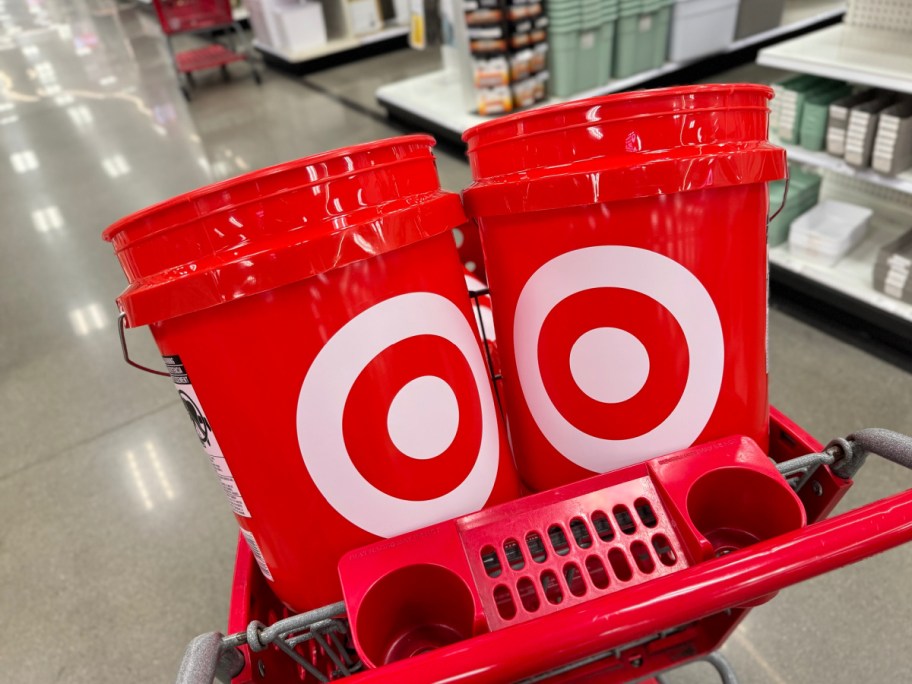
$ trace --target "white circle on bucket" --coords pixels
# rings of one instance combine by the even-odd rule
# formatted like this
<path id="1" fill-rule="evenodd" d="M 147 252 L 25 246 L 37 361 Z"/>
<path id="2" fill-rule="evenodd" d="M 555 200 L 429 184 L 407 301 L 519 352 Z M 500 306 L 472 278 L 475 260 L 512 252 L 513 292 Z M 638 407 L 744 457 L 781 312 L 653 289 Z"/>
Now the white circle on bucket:
<path id="1" fill-rule="evenodd" d="M 649 355 L 642 343 L 632 334 L 619 328 L 603 327 L 589 330 L 579 337 L 572 347 L 569 360 L 571 374 L 578 387 L 590 398 L 603 403 L 621 403 L 635 396 L 645 385 L 649 372 Z"/>
<path id="2" fill-rule="evenodd" d="M 405 455 L 416 460 L 427 460 L 439 456 L 451 445 L 456 436 L 459 424 L 459 412 L 458 401 L 451 387 L 442 378 L 435 376 L 422 376 L 411 381 L 402 387 L 391 402 L 387 418 L 387 427 L 392 443 Z"/>
<path id="3" fill-rule="evenodd" d="M 341 515 L 357 526 L 377 536 L 389 537 L 478 510 L 484 505 L 493 489 L 498 469 L 500 441 L 496 410 L 486 367 L 473 330 L 460 309 L 447 298 L 427 291 L 398 295 L 383 301 L 355 316 L 330 338 L 314 359 L 304 379 L 298 401 L 296 418 L 298 443 L 304 463 L 312 479 L 329 504 Z M 468 363 L 479 397 L 481 413 L 481 440 L 474 464 L 465 479 L 450 491 L 435 499 L 420 501 L 406 500 L 391 496 L 368 482 L 356 468 L 347 451 L 343 431 L 343 416 L 347 398 L 361 371 L 379 354 L 392 345 L 409 338 L 423 335 L 437 336 L 455 345 Z"/>
<path id="4" fill-rule="evenodd" d="M 518 376 L 523 395 L 536 424 L 550 443 L 568 460 L 593 472 L 605 472 L 690 446 L 703 430 L 713 412 L 721 389 L 725 348 L 721 324 L 715 305 L 702 283 L 681 264 L 660 254 L 640 248 L 610 245 L 585 248 L 562 254 L 540 267 L 527 281 L 517 301 L 513 333 Z M 662 423 L 644 434 L 625 439 L 606 439 L 583 432 L 563 417 L 549 397 L 543 381 L 538 355 L 539 339 L 544 321 L 557 304 L 574 294 L 597 288 L 621 288 L 642 293 L 665 307 L 678 322 L 686 340 L 689 357 L 688 377 L 678 403 Z"/>

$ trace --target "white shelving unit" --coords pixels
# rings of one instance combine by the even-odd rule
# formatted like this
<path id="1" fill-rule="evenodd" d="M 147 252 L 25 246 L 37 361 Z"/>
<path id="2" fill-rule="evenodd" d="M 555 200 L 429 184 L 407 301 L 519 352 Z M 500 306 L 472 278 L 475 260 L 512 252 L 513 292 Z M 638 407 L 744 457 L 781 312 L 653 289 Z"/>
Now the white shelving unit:
<path id="1" fill-rule="evenodd" d="M 865 182 L 903 192 L 912 195 L 912 169 L 903 172 L 895 176 L 891 176 L 879 173 L 869 168 L 862 169 L 850 165 L 843 160 L 825 152 L 812 151 L 801 147 L 776 141 L 774 143 L 786 149 L 790 160 L 813 166 L 820 169 L 826 169 L 844 176 L 852 177 Z"/>
<path id="2" fill-rule="evenodd" d="M 823 286 L 829 290 L 840 293 L 885 314 L 897 317 L 907 325 L 912 325 L 912 305 L 886 295 L 874 289 L 872 285 L 872 270 L 879 248 L 911 227 L 882 217 L 876 217 L 872 220 L 869 233 L 863 242 L 833 266 L 829 267 L 811 263 L 791 254 L 787 243 L 771 249 L 769 254 L 771 264 Z"/>
<path id="3" fill-rule="evenodd" d="M 310 49 L 296 52 L 286 52 L 264 44 L 256 40 L 252 43 L 257 49 L 291 64 L 298 64 L 324 57 L 345 52 L 376 43 L 406 36 L 410 30 L 403 26 L 390 26 L 378 32 L 361 36 L 330 39 L 327 43 Z"/>
<path id="4" fill-rule="evenodd" d="M 855 27 L 839 24 L 760 50 L 757 62 L 762 65 L 872 86 L 905 93 L 912 93 L 912 40 L 908 34 L 877 29 Z"/>
<path id="5" fill-rule="evenodd" d="M 377 100 L 397 117 L 407 119 L 452 140 L 458 140 L 466 129 L 490 119 L 467 111 L 455 105 L 462 102 L 462 90 L 455 74 L 444 69 L 385 85 L 376 90 Z M 816 4 L 810 13 L 798 11 L 786 12 L 783 25 L 777 28 L 741 39 L 731 44 L 726 51 L 704 58 L 709 59 L 750 47 L 787 34 L 839 18 L 845 11 L 845 3 L 839 1 L 823 5 L 820 9 Z M 635 88 L 656 78 L 677 72 L 695 62 L 682 63 L 668 62 L 660 68 L 643 72 L 627 78 L 613 80 L 603 86 L 577 94 L 573 99 L 603 95 Z M 541 104 L 553 104 L 562 100 L 552 99 Z"/>
<path id="6" fill-rule="evenodd" d="M 253 45 L 263 54 L 266 63 L 298 71 L 306 70 L 308 63 L 331 60 L 335 56 L 341 62 L 347 55 L 350 60 L 358 51 L 385 43 L 404 46 L 409 29 L 400 23 L 405 19 L 398 16 L 399 8 L 393 3 L 373 0 L 244 0 L 254 35 Z"/>
<path id="7" fill-rule="evenodd" d="M 824 177 L 822 195 L 870 206 L 875 212 L 870 231 L 863 242 L 831 268 L 812 264 L 791 254 L 785 244 L 770 250 L 771 271 L 774 279 L 827 304 L 841 308 L 889 335 L 898 346 L 912 353 L 912 305 L 877 291 L 873 286 L 873 269 L 879 248 L 912 227 L 912 169 L 891 177 L 869 169 L 859 169 L 832 155 L 781 143 L 792 161 L 816 167 Z M 866 26 L 841 24 L 829 27 L 760 50 L 757 61 L 761 65 L 912 94 L 912 33 L 884 29 L 883 15 L 865 19 Z M 862 9 L 878 14 L 879 8 L 854 0 L 848 16 L 857 20 Z"/>

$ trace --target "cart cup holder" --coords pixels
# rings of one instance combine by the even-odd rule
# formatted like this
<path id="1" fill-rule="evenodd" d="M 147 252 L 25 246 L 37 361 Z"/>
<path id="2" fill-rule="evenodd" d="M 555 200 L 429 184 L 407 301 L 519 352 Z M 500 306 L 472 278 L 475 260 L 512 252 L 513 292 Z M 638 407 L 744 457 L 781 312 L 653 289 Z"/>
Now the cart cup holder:
<path id="1" fill-rule="evenodd" d="M 800 501 L 782 477 L 746 467 L 730 466 L 711 470 L 694 481 L 687 495 L 686 504 L 688 514 L 694 527 L 711 545 L 715 555 L 720 556 L 802 527 L 805 523 L 804 509 Z"/>
<path id="2" fill-rule="evenodd" d="M 474 636 L 475 610 L 474 597 L 465 581 L 452 571 L 438 565 L 420 564 L 401 567 L 378 579 L 365 593 L 356 618 L 355 630 L 358 635 L 362 655 L 369 666 L 376 667 L 415 656 Z"/>

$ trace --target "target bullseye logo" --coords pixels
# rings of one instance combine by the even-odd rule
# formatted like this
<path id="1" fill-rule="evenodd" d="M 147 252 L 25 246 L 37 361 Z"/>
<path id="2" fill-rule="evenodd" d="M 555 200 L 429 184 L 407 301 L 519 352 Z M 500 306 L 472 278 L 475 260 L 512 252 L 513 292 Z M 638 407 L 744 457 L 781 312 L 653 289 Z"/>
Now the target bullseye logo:
<path id="1" fill-rule="evenodd" d="M 500 438 L 496 410 L 486 368 L 474 332 L 462 311 L 451 300 L 431 292 L 415 292 L 386 299 L 354 317 L 326 342 L 307 371 L 297 404 L 297 435 L 302 456 L 310 476 L 329 504 L 350 522 L 377 536 L 388 537 L 483 508 L 493 489 L 498 469 Z M 361 373 L 385 351 L 413 338 L 427 344 L 454 345 L 467 365 L 480 411 L 480 439 L 473 442 L 472 462 L 463 480 L 441 495 L 421 500 L 399 498 L 371 483 L 357 467 L 346 445 L 346 404 Z M 453 386 L 444 377 L 425 373 L 403 384 L 386 407 L 373 404 L 356 407 L 361 411 L 385 411 L 385 425 L 390 443 L 418 467 L 446 457 L 445 453 L 460 437 L 461 421 L 473 419 L 460 413 L 460 403 Z"/>
<path id="2" fill-rule="evenodd" d="M 525 401 L 541 433 L 565 458 L 590 471 L 603 472 L 691 445 L 707 424 L 715 408 L 722 384 L 725 350 L 721 322 L 712 298 L 698 279 L 680 263 L 650 250 L 625 246 L 595 246 L 561 254 L 540 267 L 525 284 L 516 305 L 513 336 L 518 376 Z M 603 288 L 626 290 L 648 297 L 670 314 L 686 341 L 688 364 L 682 391 L 669 414 L 655 426 L 635 436 L 613 439 L 595 435 L 579 428 L 563 415 L 550 395 L 543 376 L 539 342 L 549 314 L 569 297 Z M 594 327 L 584 332 L 571 344 L 567 365 L 574 384 L 596 408 L 632 401 L 657 371 L 648 350 L 655 340 L 641 339 L 622 327 Z M 670 377 L 667 385 L 676 386 Z"/>

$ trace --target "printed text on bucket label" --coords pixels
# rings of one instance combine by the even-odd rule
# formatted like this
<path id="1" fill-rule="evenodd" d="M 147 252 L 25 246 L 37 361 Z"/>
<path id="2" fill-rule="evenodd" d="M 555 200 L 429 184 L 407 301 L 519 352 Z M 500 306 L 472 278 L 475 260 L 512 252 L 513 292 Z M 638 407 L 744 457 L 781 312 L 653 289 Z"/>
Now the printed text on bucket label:
<path id="1" fill-rule="evenodd" d="M 189 376 L 179 356 L 163 356 L 168 371 L 178 389 L 179 396 L 193 423 L 200 441 L 216 473 L 235 514 L 245 517 L 251 517 L 220 447 L 202 408 L 201 404 L 190 382 Z"/>

